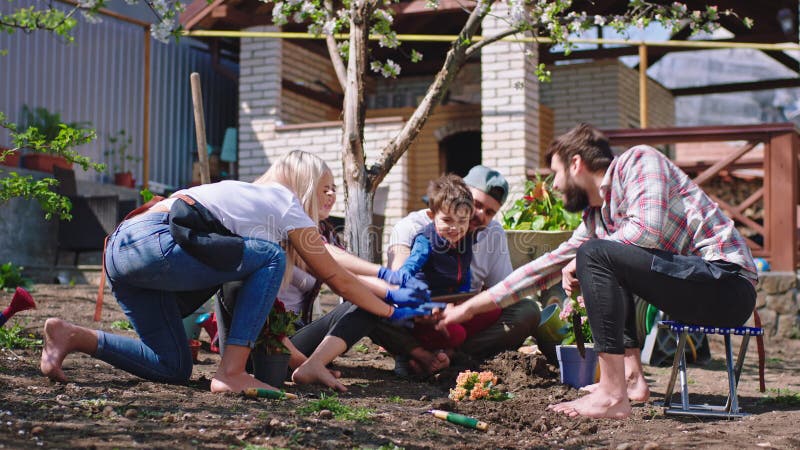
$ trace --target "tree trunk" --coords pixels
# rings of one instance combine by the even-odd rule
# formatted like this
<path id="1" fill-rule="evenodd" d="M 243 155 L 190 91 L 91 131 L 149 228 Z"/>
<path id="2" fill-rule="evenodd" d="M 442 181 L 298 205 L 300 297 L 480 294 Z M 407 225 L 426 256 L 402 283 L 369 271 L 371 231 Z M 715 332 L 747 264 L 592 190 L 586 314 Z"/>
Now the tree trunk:
<path id="1" fill-rule="evenodd" d="M 376 256 L 375 233 L 369 232 L 372 219 L 374 189 L 367 174 L 363 144 L 363 136 L 365 120 L 364 83 L 367 58 L 368 21 L 373 9 L 373 4 L 367 0 L 360 3 L 353 2 L 351 8 L 350 48 L 347 69 L 347 84 L 345 88 L 342 143 L 343 153 L 343 176 L 345 192 L 345 238 L 348 250 L 359 257 L 371 260 Z"/>

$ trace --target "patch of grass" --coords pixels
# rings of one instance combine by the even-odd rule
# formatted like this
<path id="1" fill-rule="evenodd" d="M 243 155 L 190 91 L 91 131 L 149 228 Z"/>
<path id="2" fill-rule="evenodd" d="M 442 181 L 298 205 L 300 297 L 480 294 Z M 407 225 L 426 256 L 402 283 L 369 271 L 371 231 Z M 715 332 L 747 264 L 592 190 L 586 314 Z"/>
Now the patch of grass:
<path id="1" fill-rule="evenodd" d="M 360 353 L 365 354 L 369 352 L 369 346 L 363 343 L 359 343 L 352 347 L 356 352 Z"/>
<path id="2" fill-rule="evenodd" d="M 767 358 L 765 362 L 767 366 L 775 366 L 780 365 L 784 363 L 784 361 L 782 358 L 772 357 L 771 358 Z"/>
<path id="3" fill-rule="evenodd" d="M 340 402 L 336 394 L 327 395 L 323 393 L 319 400 L 313 400 L 308 402 L 308 404 L 297 409 L 297 412 L 302 415 L 306 415 L 323 410 L 327 410 L 331 411 L 336 419 L 343 420 L 349 420 L 361 422 L 366 422 L 371 420 L 373 412 L 372 409 L 361 407 L 351 407 Z"/>
<path id="4" fill-rule="evenodd" d="M 133 326 L 132 325 L 129 321 L 125 320 L 118 320 L 111 323 L 111 328 L 117 330 L 133 330 Z"/>
<path id="5" fill-rule="evenodd" d="M 400 397 L 395 395 L 388 398 L 388 401 L 392 403 L 396 403 L 398 404 L 403 402 L 403 399 Z"/>
<path id="6" fill-rule="evenodd" d="M 243 447 L 240 447 L 244 450 L 267 450 L 278 449 L 275 447 L 265 447 L 253 444 L 247 444 Z M 232 446 L 231 446 L 231 448 L 237 448 Z"/>
<path id="7" fill-rule="evenodd" d="M 9 326 L 7 322 L 6 327 L 0 327 L 0 348 L 17 349 L 22 349 L 31 348 L 42 345 L 42 340 L 36 338 L 34 334 L 24 332 L 25 327 L 16 320 L 14 324 Z"/>
<path id="8" fill-rule="evenodd" d="M 760 400 L 760 403 L 765 404 L 774 404 L 786 406 L 800 406 L 800 392 L 794 391 L 790 389 L 778 389 L 772 388 L 767 390 L 770 393 Z"/>

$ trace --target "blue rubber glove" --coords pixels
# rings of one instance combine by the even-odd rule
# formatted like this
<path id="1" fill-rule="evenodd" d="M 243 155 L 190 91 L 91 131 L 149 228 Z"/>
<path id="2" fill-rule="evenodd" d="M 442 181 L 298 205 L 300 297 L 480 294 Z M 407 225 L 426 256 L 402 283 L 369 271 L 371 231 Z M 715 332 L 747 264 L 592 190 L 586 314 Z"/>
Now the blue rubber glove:
<path id="1" fill-rule="evenodd" d="M 409 288 L 423 290 L 428 290 L 427 284 L 423 281 L 415 278 L 414 274 L 404 270 L 394 271 L 385 267 L 380 267 L 377 277 L 391 284 L 405 288 Z"/>
<path id="2" fill-rule="evenodd" d="M 430 315 L 431 311 L 422 309 L 403 307 L 398 307 L 400 308 L 395 308 L 393 313 L 388 319 L 392 322 L 396 323 L 398 322 L 402 322 L 415 317 Z"/>
<path id="3" fill-rule="evenodd" d="M 403 288 L 393 290 L 388 290 L 385 298 L 386 302 L 394 305 L 400 307 L 416 308 L 423 304 L 430 301 L 430 291 L 417 289 Z"/>

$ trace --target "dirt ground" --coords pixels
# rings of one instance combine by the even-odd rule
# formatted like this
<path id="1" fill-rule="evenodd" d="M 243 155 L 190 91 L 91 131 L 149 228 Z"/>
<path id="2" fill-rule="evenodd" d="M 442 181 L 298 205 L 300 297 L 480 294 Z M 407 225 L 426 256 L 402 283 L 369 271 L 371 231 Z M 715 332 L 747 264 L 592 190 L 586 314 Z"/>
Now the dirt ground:
<path id="1" fill-rule="evenodd" d="M 299 395 L 298 400 L 280 401 L 213 395 L 207 389 L 219 356 L 207 351 L 207 343 L 188 386 L 173 386 L 144 381 L 84 355 L 70 356 L 64 366 L 71 383 L 54 385 L 39 374 L 40 347 L 0 350 L 0 448 L 384 448 L 610 448 L 617 449 L 654 448 L 800 448 L 797 425 L 800 420 L 800 340 L 768 341 L 767 392 L 759 394 L 755 361 L 755 344 L 751 346 L 740 386 L 740 405 L 751 415 L 735 421 L 668 417 L 652 402 L 662 400 L 668 375 L 668 368 L 646 368 L 654 395 L 649 403 L 635 405 L 633 417 L 624 421 L 571 419 L 544 410 L 548 404 L 579 396 L 578 391 L 559 384 L 557 368 L 516 352 L 506 352 L 485 363 L 484 367 L 494 371 L 514 398 L 503 402 L 453 402 L 447 399 L 448 389 L 455 384 L 455 368 L 427 381 L 404 381 L 392 375 L 393 360 L 366 339 L 336 362 L 350 391 L 337 398 L 347 406 L 368 408 L 371 412 L 367 421 L 340 420 L 323 413 L 304 413 L 302 409 L 326 391 L 318 387 L 299 387 L 287 382 L 286 389 Z M 39 309 L 18 314 L 6 327 L 18 320 L 39 339 L 44 319 L 54 315 L 91 326 L 95 288 L 88 286 L 37 285 L 34 294 Z M 703 368 L 689 368 L 690 393 L 700 394 L 694 400 L 724 402 L 725 382 L 720 342 L 712 342 L 712 362 Z M 438 420 L 424 413 L 434 407 L 472 416 L 491 424 L 485 433 Z M 110 331 L 112 322 L 125 318 L 109 294 L 99 328 Z M 1 294 L 0 306 L 5 306 L 11 295 Z M 466 368 L 477 369 L 477 363 L 467 363 Z"/>

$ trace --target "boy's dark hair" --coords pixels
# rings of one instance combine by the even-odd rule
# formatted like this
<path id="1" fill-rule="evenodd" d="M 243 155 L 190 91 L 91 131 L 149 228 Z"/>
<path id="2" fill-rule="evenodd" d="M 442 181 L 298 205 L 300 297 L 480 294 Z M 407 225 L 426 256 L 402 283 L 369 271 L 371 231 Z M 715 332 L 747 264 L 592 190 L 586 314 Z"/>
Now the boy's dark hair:
<path id="1" fill-rule="evenodd" d="M 474 208 L 473 199 L 471 192 L 461 177 L 454 174 L 446 174 L 437 179 L 430 182 L 427 191 L 429 209 L 434 213 L 441 211 L 456 211 L 466 207 L 471 215 Z"/>
<path id="2" fill-rule="evenodd" d="M 607 169 L 614 157 L 607 138 L 603 133 L 587 123 L 580 123 L 566 133 L 556 138 L 550 146 L 546 155 L 546 160 L 549 167 L 554 156 L 558 156 L 563 164 L 567 166 L 574 155 L 579 155 L 588 168 L 593 172 Z"/>

